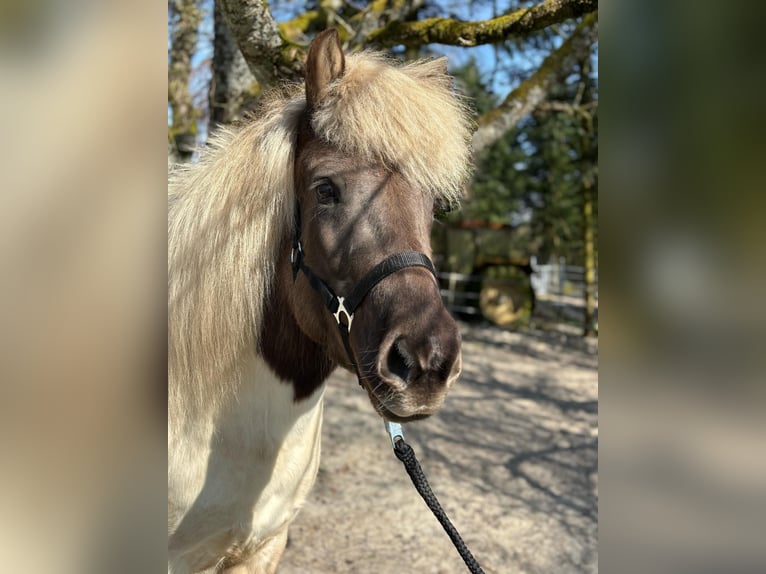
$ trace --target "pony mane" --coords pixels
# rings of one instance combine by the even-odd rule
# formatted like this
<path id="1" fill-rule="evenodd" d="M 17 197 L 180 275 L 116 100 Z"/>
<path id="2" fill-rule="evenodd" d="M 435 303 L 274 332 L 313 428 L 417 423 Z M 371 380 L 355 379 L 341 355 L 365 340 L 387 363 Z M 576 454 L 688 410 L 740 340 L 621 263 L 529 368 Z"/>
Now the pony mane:
<path id="1" fill-rule="evenodd" d="M 296 135 L 300 118 L 306 106 L 305 97 L 301 93 L 288 97 L 271 97 L 261 108 L 259 118 L 238 128 L 224 128 L 215 135 L 197 164 L 185 166 L 171 173 L 169 181 L 168 240 L 168 354 L 169 404 L 186 409 L 195 405 L 216 406 L 237 380 L 236 367 L 244 353 L 257 353 L 257 327 L 261 324 L 264 302 L 268 297 L 274 275 L 278 249 L 285 230 L 291 227 L 294 201 L 293 168 Z"/>
<path id="2" fill-rule="evenodd" d="M 242 359 L 257 354 L 264 307 L 272 286 L 281 239 L 292 229 L 294 198 L 293 165 L 300 120 L 307 106 L 302 84 L 281 95 L 266 97 L 257 117 L 240 127 L 221 129 L 213 138 L 198 163 L 173 170 L 169 176 L 168 279 L 168 364 L 170 417 L 200 407 L 211 413 L 235 387 Z M 442 61 L 432 60 L 398 66 L 380 54 L 365 52 L 347 56 L 345 75 L 331 86 L 327 96 L 312 117 L 312 128 L 319 137 L 345 152 L 382 161 L 421 189 L 454 204 L 458 201 L 469 172 L 471 122 L 464 101 L 453 93 Z"/>

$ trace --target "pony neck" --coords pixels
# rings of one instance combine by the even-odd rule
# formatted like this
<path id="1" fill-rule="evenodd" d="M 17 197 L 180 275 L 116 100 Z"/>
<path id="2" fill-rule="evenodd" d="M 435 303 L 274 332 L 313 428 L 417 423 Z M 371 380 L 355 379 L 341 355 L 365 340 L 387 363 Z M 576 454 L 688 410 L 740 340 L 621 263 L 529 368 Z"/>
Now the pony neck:
<path id="1" fill-rule="evenodd" d="M 289 294 L 293 286 L 292 272 L 289 263 L 289 241 L 285 240 L 279 251 L 280 255 L 276 278 L 269 299 L 265 302 L 263 326 L 259 338 L 262 357 L 279 378 L 294 387 L 294 400 L 297 402 L 310 396 L 316 391 L 335 368 L 336 364 L 327 354 L 325 350 L 303 333 L 296 320 L 289 303 Z"/>

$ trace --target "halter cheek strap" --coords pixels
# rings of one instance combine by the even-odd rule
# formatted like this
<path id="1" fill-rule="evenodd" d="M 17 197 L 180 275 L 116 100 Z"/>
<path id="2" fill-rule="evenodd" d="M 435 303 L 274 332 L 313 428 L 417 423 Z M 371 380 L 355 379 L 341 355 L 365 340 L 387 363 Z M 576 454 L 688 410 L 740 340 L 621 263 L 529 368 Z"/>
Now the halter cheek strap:
<path id="1" fill-rule="evenodd" d="M 432 262 L 425 254 L 417 252 L 402 252 L 389 256 L 367 272 L 347 297 L 336 295 L 332 288 L 311 269 L 304 261 L 304 252 L 301 240 L 301 227 L 300 208 L 296 201 L 295 212 L 295 230 L 290 258 L 294 281 L 299 271 L 303 272 L 312 287 L 320 296 L 326 307 L 336 320 L 346 352 L 350 361 L 354 365 L 361 383 L 361 377 L 350 346 L 349 335 L 355 311 L 372 289 L 381 281 L 390 275 L 400 270 L 410 267 L 424 267 L 436 277 L 436 272 Z"/>

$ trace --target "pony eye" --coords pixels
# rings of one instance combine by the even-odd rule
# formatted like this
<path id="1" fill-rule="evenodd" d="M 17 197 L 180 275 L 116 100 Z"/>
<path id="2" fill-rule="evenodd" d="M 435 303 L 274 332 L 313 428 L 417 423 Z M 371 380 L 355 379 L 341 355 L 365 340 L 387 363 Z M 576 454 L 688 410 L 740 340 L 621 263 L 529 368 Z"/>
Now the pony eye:
<path id="1" fill-rule="evenodd" d="M 323 180 L 314 186 L 314 190 L 317 196 L 318 201 L 323 204 L 332 203 L 338 203 L 340 198 L 338 188 L 329 180 Z"/>
<path id="2" fill-rule="evenodd" d="M 433 207 L 433 211 L 435 216 L 442 216 L 447 214 L 453 211 L 455 207 L 452 203 L 442 198 L 434 199 Z"/>

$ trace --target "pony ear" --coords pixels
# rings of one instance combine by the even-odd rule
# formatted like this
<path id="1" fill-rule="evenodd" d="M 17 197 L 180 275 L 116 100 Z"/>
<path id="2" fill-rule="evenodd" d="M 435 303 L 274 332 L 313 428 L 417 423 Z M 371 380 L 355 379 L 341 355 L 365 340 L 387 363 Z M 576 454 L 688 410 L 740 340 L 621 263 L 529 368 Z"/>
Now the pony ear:
<path id="1" fill-rule="evenodd" d="M 319 33 L 312 42 L 309 51 L 307 58 L 305 86 L 308 108 L 313 109 L 319 106 L 326 95 L 329 85 L 344 74 L 345 66 L 345 60 L 341 45 L 339 34 L 336 29 L 332 28 Z"/>

